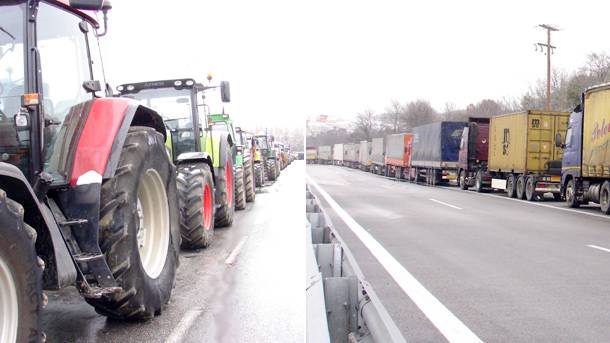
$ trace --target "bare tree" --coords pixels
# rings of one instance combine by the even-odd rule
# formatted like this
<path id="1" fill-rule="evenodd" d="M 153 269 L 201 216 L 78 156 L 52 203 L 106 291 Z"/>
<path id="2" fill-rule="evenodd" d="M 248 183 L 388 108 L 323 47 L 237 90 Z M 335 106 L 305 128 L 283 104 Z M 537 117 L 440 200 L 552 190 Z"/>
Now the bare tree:
<path id="1" fill-rule="evenodd" d="M 407 124 L 409 129 L 419 126 L 431 123 L 438 120 L 439 118 L 437 111 L 432 107 L 429 101 L 420 99 L 420 100 L 413 101 L 406 104 L 405 109 L 403 116 L 403 121 Z"/>
<path id="2" fill-rule="evenodd" d="M 387 133 L 396 133 L 401 132 L 404 126 L 400 119 L 401 119 L 404 109 L 398 100 L 392 100 L 389 106 L 385 108 L 385 112 L 380 116 L 380 129 Z"/>
<path id="3" fill-rule="evenodd" d="M 375 132 L 379 126 L 378 122 L 377 117 L 373 111 L 368 109 L 358 114 L 353 124 L 353 137 L 355 141 L 366 140 L 371 140 Z"/>

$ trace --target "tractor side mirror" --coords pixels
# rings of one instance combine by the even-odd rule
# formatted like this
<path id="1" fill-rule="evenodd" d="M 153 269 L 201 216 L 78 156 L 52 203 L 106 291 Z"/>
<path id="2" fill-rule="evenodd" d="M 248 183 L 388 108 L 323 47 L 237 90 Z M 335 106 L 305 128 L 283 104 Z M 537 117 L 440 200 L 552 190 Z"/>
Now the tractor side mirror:
<path id="1" fill-rule="evenodd" d="M 29 115 L 25 110 L 24 112 L 23 110 L 18 113 L 14 115 L 14 125 L 17 131 L 21 131 L 28 130 L 30 127 L 30 120 Z"/>
<path id="2" fill-rule="evenodd" d="M 555 146 L 559 148 L 563 148 L 564 147 L 562 143 L 561 136 L 560 132 L 555 135 Z"/>
<path id="3" fill-rule="evenodd" d="M 227 103 L 231 102 L 230 101 L 230 86 L 229 81 L 221 81 L 220 86 L 221 92 L 221 96 L 222 102 Z"/>

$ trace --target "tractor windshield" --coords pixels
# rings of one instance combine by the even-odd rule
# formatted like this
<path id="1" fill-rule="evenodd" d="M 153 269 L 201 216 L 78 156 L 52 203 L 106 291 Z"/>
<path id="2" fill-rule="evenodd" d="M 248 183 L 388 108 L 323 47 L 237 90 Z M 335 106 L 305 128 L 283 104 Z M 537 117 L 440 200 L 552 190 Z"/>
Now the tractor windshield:
<path id="1" fill-rule="evenodd" d="M 24 86 L 24 48 L 23 44 L 24 34 L 25 4 L 17 5 L 0 5 L 0 133 L 0 161 L 10 163 L 20 167 L 26 173 L 28 169 L 29 151 L 29 131 L 17 131 L 14 122 L 14 116 L 19 112 Z"/>

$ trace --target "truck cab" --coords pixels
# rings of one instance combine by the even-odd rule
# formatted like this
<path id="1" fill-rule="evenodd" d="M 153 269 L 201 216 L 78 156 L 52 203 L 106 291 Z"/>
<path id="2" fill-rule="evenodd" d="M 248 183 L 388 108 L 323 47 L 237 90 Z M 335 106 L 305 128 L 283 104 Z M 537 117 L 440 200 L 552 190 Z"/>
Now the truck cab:
<path id="1" fill-rule="evenodd" d="M 581 176 L 582 148 L 582 133 L 583 115 L 582 106 L 578 105 L 571 114 L 569 119 L 565 142 L 559 144 L 563 149 L 562 169 L 561 173 L 562 193 L 565 191 L 565 186 L 570 179 L 576 178 Z"/>
<path id="2" fill-rule="evenodd" d="M 463 189 L 467 189 L 468 187 L 475 186 L 476 175 L 478 171 L 483 170 L 487 167 L 489 139 L 489 118 L 469 118 L 468 125 L 463 129 L 458 160 L 458 184 Z M 491 179 L 486 173 L 482 173 L 481 178 L 485 187 L 490 184 Z"/>

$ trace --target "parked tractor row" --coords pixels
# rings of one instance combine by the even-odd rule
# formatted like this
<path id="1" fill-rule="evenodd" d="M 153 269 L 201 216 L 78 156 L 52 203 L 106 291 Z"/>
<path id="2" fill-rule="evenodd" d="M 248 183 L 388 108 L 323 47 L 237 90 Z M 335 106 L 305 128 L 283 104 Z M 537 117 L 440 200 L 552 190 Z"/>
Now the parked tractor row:
<path id="1" fill-rule="evenodd" d="M 135 83 L 119 86 L 117 96 L 106 83 L 99 58 L 98 39 L 106 33 L 106 13 L 112 6 L 105 0 L 18 0 L 0 3 L 1 30 L 0 35 L 0 342 L 38 342 L 46 340 L 41 328 L 41 311 L 48 301 L 43 291 L 75 286 L 98 313 L 121 320 L 143 320 L 160 314 L 170 298 L 178 265 L 180 248 L 203 248 L 212 243 L 214 227 L 232 226 L 234 210 L 244 209 L 247 203 L 255 200 L 256 188 L 264 186 L 265 180 L 275 180 L 288 162 L 289 149 L 266 134 L 258 135 L 236 128 L 228 114 L 213 114 L 205 111 L 204 94 L 210 89 L 219 89 L 224 102 L 230 101 L 229 83 L 201 85 L 192 78 Z M 103 16 L 103 29 L 91 14 L 99 11 Z"/>
<path id="2" fill-rule="evenodd" d="M 571 208 L 591 202 L 599 204 L 604 213 L 610 214 L 610 84 L 588 88 L 582 95 L 581 103 L 571 114 L 566 112 L 530 110 L 516 113 L 496 115 L 489 118 L 471 118 L 463 122 L 438 122 L 413 128 L 411 132 L 394 134 L 356 143 L 339 144 L 307 148 L 307 158 L 309 163 L 342 165 L 398 179 L 435 185 L 454 184 L 465 190 L 473 187 L 477 192 L 496 191 L 505 192 L 509 197 L 534 201 L 552 197 L 556 200 L 564 199 Z"/>

